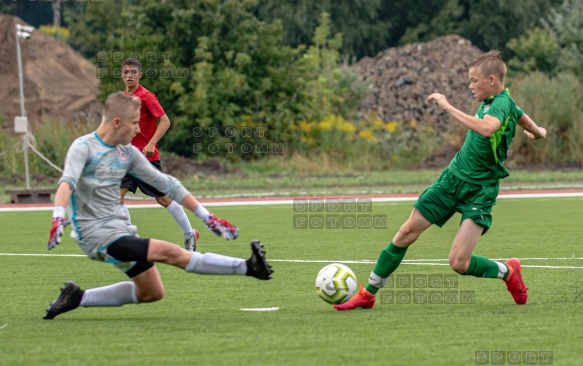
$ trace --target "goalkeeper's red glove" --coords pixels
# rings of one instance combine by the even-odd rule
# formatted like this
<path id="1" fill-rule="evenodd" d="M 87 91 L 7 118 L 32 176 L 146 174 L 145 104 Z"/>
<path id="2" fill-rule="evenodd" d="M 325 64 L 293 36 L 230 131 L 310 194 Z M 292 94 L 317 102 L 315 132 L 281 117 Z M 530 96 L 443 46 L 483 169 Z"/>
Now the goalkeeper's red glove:
<path id="1" fill-rule="evenodd" d="M 62 217 L 52 217 L 52 225 L 50 231 L 48 243 L 47 245 L 47 249 L 50 250 L 56 247 L 60 243 L 61 239 L 60 239 L 63 234 L 64 227 L 71 223 L 70 219 Z"/>
<path id="2" fill-rule="evenodd" d="M 209 230 L 213 232 L 216 236 L 224 236 L 225 240 L 229 240 L 233 239 L 234 240 L 238 238 L 239 229 L 226 220 L 217 218 L 214 214 L 210 213 L 210 214 L 205 223 Z"/>

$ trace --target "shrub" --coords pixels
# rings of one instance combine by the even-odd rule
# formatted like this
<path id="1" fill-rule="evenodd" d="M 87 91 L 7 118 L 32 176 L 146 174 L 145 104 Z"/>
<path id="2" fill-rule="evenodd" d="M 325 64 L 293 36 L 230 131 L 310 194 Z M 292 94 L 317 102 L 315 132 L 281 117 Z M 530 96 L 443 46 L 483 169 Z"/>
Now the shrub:
<path id="1" fill-rule="evenodd" d="M 583 148 L 580 143 L 583 139 L 583 86 L 579 80 L 570 73 L 561 73 L 554 77 L 549 77 L 539 72 L 528 75 L 522 79 L 513 81 L 512 96 L 520 107 L 539 125 L 546 128 L 549 136 L 546 140 L 530 143 L 528 138 L 522 133 L 522 129 L 517 129 L 517 135 L 511 149 L 512 161 L 516 164 L 532 164 L 583 163 Z"/>
<path id="2" fill-rule="evenodd" d="M 67 41 L 69 37 L 69 31 L 67 28 L 61 27 L 56 27 L 47 25 L 43 25 L 39 27 L 40 31 L 46 34 L 48 34 L 58 39 L 60 39 L 64 41 Z"/>

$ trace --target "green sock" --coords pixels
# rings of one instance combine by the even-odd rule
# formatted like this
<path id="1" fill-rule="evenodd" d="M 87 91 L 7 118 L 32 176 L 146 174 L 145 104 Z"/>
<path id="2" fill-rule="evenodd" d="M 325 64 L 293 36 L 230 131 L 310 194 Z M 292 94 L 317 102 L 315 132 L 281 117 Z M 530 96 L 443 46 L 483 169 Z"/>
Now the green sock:
<path id="1" fill-rule="evenodd" d="M 494 278 L 503 278 L 508 272 L 507 267 L 505 272 L 503 274 L 498 262 L 494 261 L 482 256 L 472 255 L 468 268 L 463 275 L 469 275 L 477 277 Z M 506 267 L 505 264 L 501 266 Z"/>
<path id="2" fill-rule="evenodd" d="M 374 274 L 384 279 L 389 277 L 391 273 L 393 273 L 399 265 L 403 258 L 407 250 L 407 247 L 404 248 L 396 246 L 391 242 L 380 254 L 374 269 L 373 270 Z M 379 289 L 378 287 L 374 286 L 369 283 L 366 286 L 366 290 L 373 294 L 377 293 Z"/>

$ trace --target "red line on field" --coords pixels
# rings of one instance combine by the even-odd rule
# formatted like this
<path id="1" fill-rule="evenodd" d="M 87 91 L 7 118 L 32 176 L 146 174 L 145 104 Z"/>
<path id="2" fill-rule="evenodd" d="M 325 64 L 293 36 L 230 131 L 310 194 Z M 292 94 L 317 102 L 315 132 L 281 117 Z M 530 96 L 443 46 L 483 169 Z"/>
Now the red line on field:
<path id="1" fill-rule="evenodd" d="M 511 195 L 530 194 L 558 194 L 579 193 L 583 193 L 583 189 L 545 189 L 541 190 L 507 190 L 499 192 L 499 196 Z"/>

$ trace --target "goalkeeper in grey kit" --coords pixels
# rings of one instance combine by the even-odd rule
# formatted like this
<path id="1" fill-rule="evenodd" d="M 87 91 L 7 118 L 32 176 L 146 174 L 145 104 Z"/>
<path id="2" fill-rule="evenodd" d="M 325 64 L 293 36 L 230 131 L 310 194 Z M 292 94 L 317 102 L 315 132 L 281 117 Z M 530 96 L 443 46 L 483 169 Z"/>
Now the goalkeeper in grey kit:
<path id="1" fill-rule="evenodd" d="M 51 230 L 47 247 L 51 251 L 60 241 L 64 227 L 70 223 L 73 229 L 71 236 L 90 259 L 110 263 L 125 273 L 131 280 L 97 288 L 83 290 L 72 281 L 66 282 L 59 296 L 47 310 L 44 319 L 52 319 L 58 315 L 78 307 L 111 306 L 120 306 L 131 303 L 144 303 L 158 301 L 164 296 L 164 287 L 154 262 L 164 263 L 182 268 L 186 271 L 200 274 L 245 275 L 264 280 L 271 279 L 273 271 L 266 260 L 262 244 L 255 240 L 251 242 L 251 256 L 248 260 L 210 253 L 190 252 L 177 245 L 157 239 L 139 238 L 136 227 L 128 224 L 119 209 L 119 187 L 122 178 L 128 173 L 158 189 L 193 212 L 216 236 L 223 236 L 226 240 L 237 239 L 239 229 L 226 220 L 218 218 L 201 205 L 182 185 L 176 178 L 162 173 L 152 167 L 139 150 L 129 143 L 140 130 L 139 123 L 141 101 L 137 98 L 118 92 L 110 95 L 106 100 L 101 124 L 97 130 L 74 141 L 67 154 L 64 171 L 59 183 L 55 198 Z M 67 219 L 65 206 L 69 215 Z"/>

